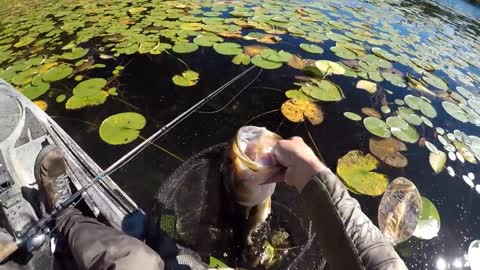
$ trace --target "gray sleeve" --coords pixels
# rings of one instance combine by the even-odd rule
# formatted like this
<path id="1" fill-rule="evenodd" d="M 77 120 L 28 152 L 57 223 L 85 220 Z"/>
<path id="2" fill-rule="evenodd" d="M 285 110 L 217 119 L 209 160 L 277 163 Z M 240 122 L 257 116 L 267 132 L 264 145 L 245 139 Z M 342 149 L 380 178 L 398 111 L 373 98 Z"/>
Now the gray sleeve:
<path id="1" fill-rule="evenodd" d="M 322 246 L 324 247 L 324 255 L 326 256 L 330 269 L 334 270 L 361 269 L 376 270 L 407 269 L 406 265 L 396 252 L 393 247 L 392 243 L 385 239 L 381 232 L 361 210 L 358 201 L 351 197 L 346 188 L 336 175 L 327 169 L 314 176 L 303 190 L 301 195 L 305 200 L 315 203 L 316 207 L 312 207 L 309 211 L 314 231 L 318 236 Z"/>

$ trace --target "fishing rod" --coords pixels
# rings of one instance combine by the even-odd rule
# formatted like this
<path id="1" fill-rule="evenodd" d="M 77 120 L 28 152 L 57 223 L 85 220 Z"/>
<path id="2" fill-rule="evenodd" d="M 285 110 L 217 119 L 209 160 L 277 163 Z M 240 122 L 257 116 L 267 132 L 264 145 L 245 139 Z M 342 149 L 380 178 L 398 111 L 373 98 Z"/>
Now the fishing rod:
<path id="1" fill-rule="evenodd" d="M 57 215 L 61 213 L 80 197 L 84 192 L 97 183 L 103 180 L 103 178 L 108 176 L 113 173 L 126 164 L 142 152 L 146 148 L 157 140 L 197 110 L 204 105 L 221 92 L 236 81 L 254 69 L 255 66 L 252 66 L 247 69 L 221 86 L 217 89 L 165 125 L 152 135 L 119 159 L 95 177 L 90 180 L 88 184 L 73 194 L 65 201 L 57 207 L 50 213 L 45 214 L 44 216 L 17 238 L 17 242 L 11 242 L 0 246 L 0 263 L 19 248 L 26 245 L 27 241 L 31 238 L 37 235 L 37 233 L 47 226 L 49 222 L 53 220 Z"/>

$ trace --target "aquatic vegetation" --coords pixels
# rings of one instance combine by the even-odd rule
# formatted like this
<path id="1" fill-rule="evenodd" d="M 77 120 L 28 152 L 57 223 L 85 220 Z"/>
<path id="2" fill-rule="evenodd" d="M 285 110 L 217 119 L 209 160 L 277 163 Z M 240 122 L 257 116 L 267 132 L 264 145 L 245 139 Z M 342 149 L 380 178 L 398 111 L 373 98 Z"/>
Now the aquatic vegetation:
<path id="1" fill-rule="evenodd" d="M 353 121 L 361 121 L 362 119 L 363 118 L 359 115 L 355 113 L 351 112 L 344 112 L 344 116 L 349 119 Z"/>
<path id="2" fill-rule="evenodd" d="M 99 128 L 99 132 L 101 139 L 110 144 L 115 145 L 127 144 L 133 141 L 139 137 L 141 130 L 145 127 L 146 123 L 145 117 L 137 113 L 127 112 L 113 115 L 104 120 Z"/>
<path id="3" fill-rule="evenodd" d="M 374 117 L 368 117 L 363 120 L 363 121 L 365 128 L 372 134 L 382 138 L 388 138 L 391 136 L 391 132 L 388 125 L 382 120 L 378 118 Z"/>
<path id="4" fill-rule="evenodd" d="M 284 116 L 289 120 L 293 122 L 302 122 L 306 119 L 313 125 L 318 125 L 322 123 L 324 119 L 324 117 L 320 107 L 318 105 L 311 101 L 303 99 L 291 99 L 283 103 L 281 107 L 281 111 Z"/>
<path id="5" fill-rule="evenodd" d="M 365 154 L 360 151 L 355 150 L 349 152 L 338 160 L 337 173 L 349 189 L 356 193 L 373 196 L 378 196 L 383 194 L 388 185 L 388 179 L 386 175 L 378 173 L 372 171 L 378 167 L 379 161 L 371 154 Z"/>
<path id="6" fill-rule="evenodd" d="M 384 162 L 389 165 L 393 167 L 400 168 L 406 167 L 408 164 L 408 159 L 400 152 L 404 152 L 408 150 L 406 145 L 402 142 L 394 138 L 389 138 L 385 139 L 371 138 L 369 141 L 369 149 L 371 153 Z"/>
<path id="7" fill-rule="evenodd" d="M 199 78 L 199 74 L 196 72 L 191 70 L 187 70 L 180 75 L 175 75 L 172 79 L 172 80 L 176 85 L 184 87 L 188 87 L 193 86 L 198 82 Z"/>

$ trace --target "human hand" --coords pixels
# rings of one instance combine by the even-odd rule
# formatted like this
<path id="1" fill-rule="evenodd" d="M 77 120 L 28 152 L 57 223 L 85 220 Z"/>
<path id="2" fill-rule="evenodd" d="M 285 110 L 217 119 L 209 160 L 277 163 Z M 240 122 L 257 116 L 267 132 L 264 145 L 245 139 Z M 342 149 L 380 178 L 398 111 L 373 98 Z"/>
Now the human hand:
<path id="1" fill-rule="evenodd" d="M 300 193 L 314 175 L 323 170 L 328 169 L 317 157 L 309 146 L 305 144 L 302 138 L 298 137 L 293 137 L 288 140 L 280 140 L 273 149 L 273 153 L 276 160 L 279 164 L 286 168 L 284 172 L 278 174 L 268 182 L 284 182 L 288 185 L 296 187 Z"/>

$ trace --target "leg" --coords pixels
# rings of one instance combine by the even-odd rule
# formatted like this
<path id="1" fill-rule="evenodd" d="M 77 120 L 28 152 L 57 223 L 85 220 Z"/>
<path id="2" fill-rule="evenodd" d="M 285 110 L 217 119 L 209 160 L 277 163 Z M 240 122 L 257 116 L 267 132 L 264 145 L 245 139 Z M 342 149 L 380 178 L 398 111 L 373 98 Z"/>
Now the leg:
<path id="1" fill-rule="evenodd" d="M 142 242 L 119 231 L 103 224 L 92 218 L 86 217 L 78 210 L 73 208 L 66 211 L 71 211 L 64 217 L 60 218 L 59 230 L 66 238 L 71 251 L 77 265 L 81 270 L 108 270 L 112 269 L 119 270 L 128 269 L 157 270 L 164 269 L 164 263 L 158 254 Z"/>

